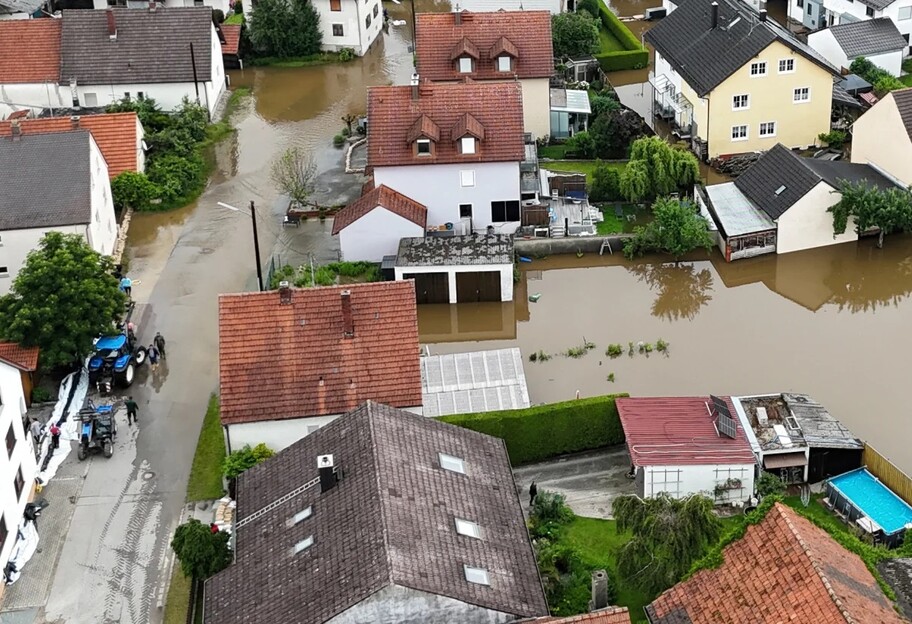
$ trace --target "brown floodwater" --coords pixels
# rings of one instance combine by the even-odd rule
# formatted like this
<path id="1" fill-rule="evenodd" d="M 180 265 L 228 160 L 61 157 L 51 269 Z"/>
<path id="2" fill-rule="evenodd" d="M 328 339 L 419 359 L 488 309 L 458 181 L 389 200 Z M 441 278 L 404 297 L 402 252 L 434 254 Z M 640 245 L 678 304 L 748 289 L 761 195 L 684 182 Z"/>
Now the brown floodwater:
<path id="1" fill-rule="evenodd" d="M 910 410 L 907 389 L 912 338 L 912 236 L 892 236 L 881 251 L 869 240 L 779 256 L 768 256 L 726 264 L 717 252 L 709 258 L 679 263 L 631 263 L 618 256 L 557 256 L 525 264 L 514 304 L 419 306 L 419 331 L 432 353 L 520 346 L 533 404 L 615 392 L 643 395 L 751 394 L 790 391 L 810 393 L 856 433 L 908 470 L 912 470 Z M 628 343 L 655 343 L 661 338 L 669 343 L 669 353 L 627 356 Z M 597 347 L 579 360 L 559 355 L 587 340 Z M 626 353 L 613 361 L 604 354 L 609 343 L 621 343 Z M 553 355 L 546 363 L 530 363 L 529 354 L 540 351 Z M 529 303 L 528 294 L 541 293 L 538 303 Z"/>

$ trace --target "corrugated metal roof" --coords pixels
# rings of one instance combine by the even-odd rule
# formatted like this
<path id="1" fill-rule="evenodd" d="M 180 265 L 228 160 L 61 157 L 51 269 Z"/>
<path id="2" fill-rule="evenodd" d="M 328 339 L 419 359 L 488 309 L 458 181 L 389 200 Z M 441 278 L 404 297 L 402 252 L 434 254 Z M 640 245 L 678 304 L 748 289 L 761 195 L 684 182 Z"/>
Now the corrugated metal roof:
<path id="1" fill-rule="evenodd" d="M 556 112 L 591 113 L 591 107 L 587 91 L 566 89 L 550 89 L 550 98 L 551 110 Z"/>
<path id="2" fill-rule="evenodd" d="M 706 192 L 712 204 L 713 211 L 720 222 L 719 224 L 727 237 L 737 236 L 776 229 L 775 223 L 770 219 L 768 215 L 756 207 L 737 187 L 732 181 L 726 183 L 706 186 Z"/>
<path id="3" fill-rule="evenodd" d="M 482 412 L 524 408 L 530 405 L 520 349 L 516 348 L 487 351 L 427 356 L 421 358 L 421 369 L 423 400 L 423 415 L 432 417 L 456 414 Z"/>
<path id="4" fill-rule="evenodd" d="M 656 465 L 688 465 L 755 464 L 755 459 L 743 429 L 735 418 L 736 435 L 734 439 L 718 434 L 714 423 L 716 419 L 706 406 L 711 404 L 709 397 L 639 397 L 635 398 L 621 398 L 616 401 L 632 462 L 637 466 Z M 733 416 L 735 411 L 730 397 L 723 397 Z"/>

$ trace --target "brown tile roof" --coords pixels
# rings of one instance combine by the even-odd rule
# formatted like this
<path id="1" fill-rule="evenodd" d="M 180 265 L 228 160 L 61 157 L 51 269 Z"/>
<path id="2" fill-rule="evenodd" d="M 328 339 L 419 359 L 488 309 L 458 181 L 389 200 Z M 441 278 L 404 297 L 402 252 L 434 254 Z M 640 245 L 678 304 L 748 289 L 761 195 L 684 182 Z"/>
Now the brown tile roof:
<path id="1" fill-rule="evenodd" d="M 406 140 L 410 143 L 420 138 L 426 138 L 435 141 L 439 141 L 440 137 L 440 127 L 426 115 L 421 115 L 412 125 L 409 130 Z"/>
<path id="2" fill-rule="evenodd" d="M 60 76 L 61 54 L 61 22 L 56 19 L 30 19 L 26 20 L 0 20 L 0 84 L 57 82 Z"/>
<path id="3" fill-rule="evenodd" d="M 336 235 L 343 229 L 379 206 L 384 208 L 424 228 L 427 226 L 427 208 L 422 204 L 384 185 L 372 189 L 360 198 L 337 213 L 334 218 L 332 234 Z"/>
<path id="4" fill-rule="evenodd" d="M 554 72 L 554 65 L 551 30 L 551 17 L 549 11 L 504 11 L 475 13 L 461 11 L 461 25 L 456 25 L 453 13 L 425 13 L 417 15 L 416 48 L 418 73 L 423 77 L 433 81 L 458 80 L 467 76 L 458 72 L 454 60 L 465 52 L 476 59 L 475 70 L 470 75 L 474 80 L 495 79 L 503 80 L 505 73 L 497 71 L 496 57 L 505 52 L 514 58 L 513 73 L 520 78 L 549 78 Z"/>
<path id="5" fill-rule="evenodd" d="M 238 24 L 222 24 L 220 27 L 224 37 L 225 42 L 221 44 L 222 54 L 225 55 L 237 55 L 240 41 L 242 25 Z"/>
<path id="6" fill-rule="evenodd" d="M 480 140 L 485 140 L 485 127 L 470 113 L 466 113 L 458 118 L 451 134 L 452 140 L 456 141 L 465 136 L 470 135 Z"/>
<path id="7" fill-rule="evenodd" d="M 39 351 L 39 347 L 24 347 L 16 343 L 8 342 L 0 342 L 0 361 L 3 361 L 23 371 L 30 372 L 37 370 L 38 365 Z"/>
<path id="8" fill-rule="evenodd" d="M 630 624 L 631 621 L 627 607 L 618 607 L 612 606 L 594 612 L 578 615 L 563 617 L 552 617 L 536 618 L 523 621 L 523 624 Z"/>
<path id="9" fill-rule="evenodd" d="M 118 113 L 80 116 L 77 124 L 69 117 L 20 119 L 20 126 L 23 135 L 45 134 L 71 131 L 76 127 L 89 130 L 96 142 L 108 166 L 109 175 L 112 179 L 124 171 L 138 171 L 137 155 L 141 138 L 138 134 L 141 130 L 136 112 Z M 11 125 L 8 121 L 0 121 L 0 137 L 7 137 L 11 135 Z"/>
<path id="10" fill-rule="evenodd" d="M 368 90 L 368 167 L 422 164 L 521 161 L 524 157 L 523 132 L 523 114 L 520 84 L 513 82 L 500 83 L 486 82 L 445 84 L 424 82 L 419 88 L 420 95 L 417 100 L 411 97 L 411 86 L 385 86 L 373 87 Z M 443 133 L 433 155 L 416 156 L 409 141 L 410 132 L 421 116 L 427 116 L 438 128 L 451 129 L 465 113 L 470 113 L 486 130 L 484 140 L 479 143 L 475 154 L 460 154 L 456 143 Z"/>
<path id="11" fill-rule="evenodd" d="M 296 418 L 344 413 L 370 398 L 399 407 L 413 407 L 422 405 L 416 302 L 413 281 L 397 281 L 301 289 L 291 288 L 291 304 L 281 304 L 279 291 L 220 295 L 219 305 L 221 421 L 225 424 Z M 344 337 L 341 292 L 349 290 L 355 337 Z"/>
<path id="12" fill-rule="evenodd" d="M 857 624 L 899 624 L 906 621 L 898 615 L 861 559 L 841 546 L 822 530 L 784 505 L 777 502 L 760 524 L 748 526 L 745 536 L 724 549 L 724 562 L 720 568 L 704 570 L 667 591 L 646 608 L 651 624 L 768 624 L 787 622 L 817 623 L 846 622 Z"/>
<path id="13" fill-rule="evenodd" d="M 434 610 L 431 594 L 519 617 L 544 616 L 548 611 L 505 448 L 499 439 L 370 402 L 299 441 L 239 477 L 237 516 L 240 522 L 317 477 L 317 456 L 331 453 L 342 479 L 325 494 L 318 485 L 298 492 L 267 513 L 235 527 L 237 546 L 235 563 L 205 582 L 205 622 L 221 624 L 273 623 L 322 624 L 391 585 L 410 589 L 411 604 L 404 603 L 404 592 L 387 594 L 391 608 L 404 621 L 466 622 L 454 614 Z M 440 469 L 438 454 L 442 452 L 465 460 L 466 475 Z M 488 570 L 490 586 L 471 584 L 464 578 L 464 564 Z M 455 517 L 475 522 L 481 528 L 481 540 L 455 533 Z M 293 525 L 289 519 L 309 506 L 313 515 Z M 294 555 L 294 545 L 312 535 L 313 545 Z M 399 621 L 362 612 L 358 621 Z"/>

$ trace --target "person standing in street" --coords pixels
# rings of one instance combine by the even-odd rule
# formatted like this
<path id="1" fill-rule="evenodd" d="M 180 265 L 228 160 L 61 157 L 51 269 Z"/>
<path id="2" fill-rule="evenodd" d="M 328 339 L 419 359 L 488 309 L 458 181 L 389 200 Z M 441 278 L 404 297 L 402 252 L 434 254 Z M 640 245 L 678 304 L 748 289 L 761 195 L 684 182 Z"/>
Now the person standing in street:
<path id="1" fill-rule="evenodd" d="M 534 501 L 537 495 L 537 484 L 533 481 L 529 489 L 530 501 L 529 506 L 531 507 L 534 503 Z"/>
<path id="2" fill-rule="evenodd" d="M 49 431 L 51 435 L 51 454 L 59 447 L 59 439 L 62 432 L 55 422 L 50 428 Z"/>
<path id="3" fill-rule="evenodd" d="M 128 422 L 128 426 L 132 425 L 132 421 L 136 421 L 138 425 L 138 418 L 137 414 L 138 410 L 138 404 L 134 401 L 132 396 L 129 396 L 125 403 L 127 411 Z"/>
<path id="4" fill-rule="evenodd" d="M 120 280 L 120 289 L 126 294 L 129 299 L 132 295 L 132 281 L 129 277 L 125 276 Z"/>
<path id="5" fill-rule="evenodd" d="M 42 425 L 37 419 L 33 419 L 30 426 L 30 431 L 33 437 L 36 447 L 39 447 L 41 438 L 42 430 Z"/>
<path id="6" fill-rule="evenodd" d="M 160 355 L 159 351 L 154 344 L 150 344 L 147 350 L 147 354 L 150 364 L 152 370 L 155 371 L 157 368 L 159 361 L 159 357 Z"/>
<path id="7" fill-rule="evenodd" d="M 163 337 L 160 332 L 157 332 L 154 338 L 154 344 L 157 349 L 162 360 L 166 360 L 165 341 Z"/>

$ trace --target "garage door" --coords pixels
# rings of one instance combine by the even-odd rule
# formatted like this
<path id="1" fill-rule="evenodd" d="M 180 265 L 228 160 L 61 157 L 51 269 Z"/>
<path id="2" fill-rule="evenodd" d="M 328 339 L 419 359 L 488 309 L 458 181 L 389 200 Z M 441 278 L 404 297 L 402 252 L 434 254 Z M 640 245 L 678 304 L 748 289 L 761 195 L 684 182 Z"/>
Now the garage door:
<path id="1" fill-rule="evenodd" d="M 403 274 L 404 279 L 415 279 L 416 299 L 418 304 L 422 304 L 449 303 L 449 283 L 447 273 L 420 273 L 416 274 Z"/>
<path id="2" fill-rule="evenodd" d="M 500 271 L 491 272 L 462 272 L 456 274 L 457 303 L 476 302 L 501 302 Z"/>

